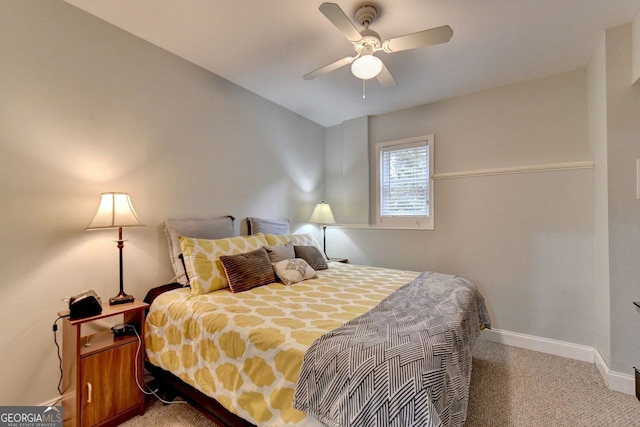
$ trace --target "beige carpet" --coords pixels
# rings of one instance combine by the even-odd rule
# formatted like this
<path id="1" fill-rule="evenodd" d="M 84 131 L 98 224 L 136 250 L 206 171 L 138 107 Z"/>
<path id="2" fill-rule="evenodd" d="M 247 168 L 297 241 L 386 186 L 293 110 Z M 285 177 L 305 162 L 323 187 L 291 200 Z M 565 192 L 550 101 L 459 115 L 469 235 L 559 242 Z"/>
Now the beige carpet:
<path id="1" fill-rule="evenodd" d="M 606 388 L 595 365 L 564 358 L 483 341 L 478 341 L 474 350 L 473 369 L 466 427 L 507 426 L 522 426 L 613 427 L 640 426 L 640 402 L 633 396 L 612 391 Z M 176 404 L 165 406 L 150 399 L 146 414 L 122 424 L 127 427 L 166 426 L 177 427 L 214 425 L 211 421 L 186 404 Z"/>
<path id="2" fill-rule="evenodd" d="M 612 391 L 605 386 L 602 378 L 594 364 L 574 360 L 478 340 L 474 350 L 473 369 L 466 426 L 570 426 L 609 427 L 640 426 L 640 403 L 634 396 Z"/>

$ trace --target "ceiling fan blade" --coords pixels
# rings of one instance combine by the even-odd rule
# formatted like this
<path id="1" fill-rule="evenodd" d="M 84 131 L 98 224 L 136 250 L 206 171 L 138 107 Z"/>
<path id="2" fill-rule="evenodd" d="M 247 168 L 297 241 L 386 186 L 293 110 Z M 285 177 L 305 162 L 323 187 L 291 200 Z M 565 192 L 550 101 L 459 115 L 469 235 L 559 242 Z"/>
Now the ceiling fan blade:
<path id="1" fill-rule="evenodd" d="M 320 5 L 319 9 L 325 16 L 328 19 L 345 35 L 350 42 L 359 42 L 362 38 L 361 34 L 339 6 L 334 3 L 329 3 L 325 2 Z"/>
<path id="2" fill-rule="evenodd" d="M 385 88 L 392 88 L 397 86 L 397 83 L 392 75 L 388 69 L 383 63 L 381 72 L 376 76 L 377 81 Z"/>
<path id="3" fill-rule="evenodd" d="M 352 63 L 355 57 L 345 57 L 306 74 L 302 77 L 306 80 L 311 80 L 322 75 L 338 69 L 344 66 Z"/>
<path id="4" fill-rule="evenodd" d="M 383 42 L 383 50 L 389 53 L 413 49 L 431 45 L 445 43 L 449 41 L 453 34 L 453 30 L 447 25 L 439 27 L 389 39 Z"/>

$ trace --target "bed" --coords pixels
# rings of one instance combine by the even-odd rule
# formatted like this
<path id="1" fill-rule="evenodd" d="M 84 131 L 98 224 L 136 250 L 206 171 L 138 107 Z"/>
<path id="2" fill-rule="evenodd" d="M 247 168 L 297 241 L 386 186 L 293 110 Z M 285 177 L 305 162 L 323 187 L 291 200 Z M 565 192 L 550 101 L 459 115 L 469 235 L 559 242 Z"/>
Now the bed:
<path id="1" fill-rule="evenodd" d="M 259 426 L 302 425 L 320 426 L 385 425 L 462 425 L 465 419 L 471 370 L 471 349 L 481 329 L 490 325 L 483 299 L 473 284 L 463 278 L 431 272 L 416 272 L 339 263 L 302 258 L 308 267 L 319 261 L 321 267 L 303 271 L 298 268 L 296 281 L 278 280 L 278 274 L 264 279 L 260 285 L 239 291 L 231 270 L 224 268 L 231 257 L 246 262 L 246 254 L 256 252 L 259 244 L 279 250 L 286 245 L 313 249 L 318 243 L 309 235 L 260 235 L 214 239 L 218 244 L 214 250 L 190 247 L 182 242 L 184 269 L 190 278 L 191 287 L 178 287 L 155 297 L 146 320 L 146 351 L 148 364 L 159 372 L 165 372 L 238 417 L 222 423 L 234 424 L 240 419 Z M 223 271 L 230 274 L 227 285 L 212 290 L 197 281 L 202 279 L 195 260 L 197 256 L 210 262 L 214 271 L 224 259 Z M 231 255 L 211 254 L 222 248 Z"/>

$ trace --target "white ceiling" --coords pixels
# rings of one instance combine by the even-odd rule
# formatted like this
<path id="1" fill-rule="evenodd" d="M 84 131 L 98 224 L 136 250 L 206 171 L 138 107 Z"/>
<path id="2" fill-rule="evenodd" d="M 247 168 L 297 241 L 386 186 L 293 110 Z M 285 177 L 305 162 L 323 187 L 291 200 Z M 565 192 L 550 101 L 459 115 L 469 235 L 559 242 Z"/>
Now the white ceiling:
<path id="1" fill-rule="evenodd" d="M 398 88 L 384 90 L 375 80 L 367 81 L 366 99 L 362 99 L 362 82 L 351 74 L 348 66 L 311 81 L 302 80 L 304 74 L 354 52 L 350 43 L 318 10 L 321 0 L 65 0 L 80 8 L 307 118 L 324 126 L 335 125 L 352 118 L 384 113 L 491 88 L 572 70 L 585 66 L 603 30 L 631 22 L 640 9 L 640 0 L 376 0 L 336 0 L 351 20 L 357 6 L 365 3 L 374 4 L 380 13 L 371 27 L 385 39 L 447 24 L 455 31 L 450 43 L 390 54 L 379 54 L 398 82 Z"/>

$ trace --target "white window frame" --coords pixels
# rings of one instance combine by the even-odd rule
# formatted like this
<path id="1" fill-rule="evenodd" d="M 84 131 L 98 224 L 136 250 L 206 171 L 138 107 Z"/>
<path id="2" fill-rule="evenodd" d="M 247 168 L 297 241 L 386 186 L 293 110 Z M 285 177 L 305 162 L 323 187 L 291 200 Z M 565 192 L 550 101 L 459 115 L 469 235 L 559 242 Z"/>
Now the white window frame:
<path id="1" fill-rule="evenodd" d="M 433 177 L 434 171 L 434 134 L 429 134 L 420 136 L 398 140 L 383 142 L 375 144 L 375 181 L 374 185 L 375 215 L 375 225 L 380 227 L 434 230 L 434 181 Z M 414 216 L 381 216 L 381 202 L 382 198 L 381 193 L 381 153 L 391 147 L 399 149 L 404 149 L 414 147 L 424 146 L 428 145 L 429 167 L 428 175 L 429 197 L 428 209 L 429 213 L 427 216 L 418 215 Z"/>

